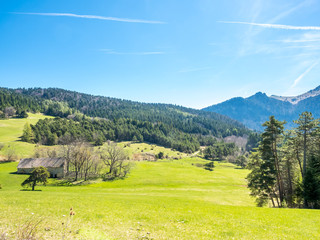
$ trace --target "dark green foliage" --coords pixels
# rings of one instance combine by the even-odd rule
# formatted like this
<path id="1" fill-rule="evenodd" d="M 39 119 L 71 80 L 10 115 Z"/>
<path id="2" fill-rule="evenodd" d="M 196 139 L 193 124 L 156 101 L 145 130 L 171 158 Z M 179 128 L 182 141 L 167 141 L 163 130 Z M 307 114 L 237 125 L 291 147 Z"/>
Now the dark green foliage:
<path id="1" fill-rule="evenodd" d="M 69 122 L 56 119 L 40 123 L 33 127 L 35 142 L 50 145 L 65 142 L 66 135 L 74 137 L 80 137 L 97 145 L 101 145 L 103 141 L 109 140 L 147 142 L 153 143 L 172 148 L 184 152 L 193 152 L 199 150 L 200 144 L 205 146 L 214 144 L 216 141 L 215 136 L 220 138 L 232 135 L 243 136 L 251 132 L 238 122 L 219 114 L 206 112 L 174 105 L 164 104 L 149 104 L 85 94 L 53 88 L 45 89 L 36 88 L 34 89 L 0 89 L 0 111 L 9 106 L 13 106 L 20 112 L 26 111 L 35 112 L 41 112 L 49 115 L 71 120 Z"/>
<path id="2" fill-rule="evenodd" d="M 32 126 L 33 132 L 35 137 L 34 141 L 37 143 L 41 143 L 47 145 L 54 145 L 58 143 L 63 143 L 66 137 L 74 139 L 85 139 L 86 141 L 98 143 L 93 136 L 96 135 L 104 141 L 106 140 L 119 141 L 131 141 L 134 136 L 142 136 L 142 138 L 149 142 L 176 149 L 185 152 L 193 152 L 199 149 L 200 145 L 197 140 L 197 137 L 174 129 L 170 126 L 161 123 L 155 124 L 151 124 L 147 122 L 135 121 L 126 119 L 122 119 L 111 121 L 100 119 L 93 119 L 86 118 L 79 121 L 70 120 L 58 118 L 50 119 L 39 120 L 37 124 Z M 170 134 L 165 135 L 165 132 L 170 132 Z"/>
<path id="3" fill-rule="evenodd" d="M 53 88 L 43 89 L 38 88 L 36 89 L 21 89 L 20 92 L 24 95 L 33 96 L 39 99 L 50 101 L 59 101 L 67 106 L 56 106 L 58 104 L 54 103 L 45 109 L 46 113 L 50 115 L 63 117 L 68 114 L 67 105 L 73 112 L 78 111 L 90 117 L 95 117 L 106 118 L 110 120 L 123 119 L 129 119 L 154 123 L 161 123 L 169 125 L 178 130 L 187 133 L 193 134 L 210 135 L 218 137 L 223 137 L 235 134 L 241 136 L 250 132 L 241 124 L 229 118 L 219 114 L 206 112 L 174 105 L 166 104 L 148 104 L 112 98 L 79 93 L 60 89 Z M 61 113 L 55 109 L 57 108 L 62 109 Z M 170 133 L 165 132 L 166 135 Z"/>
<path id="4" fill-rule="evenodd" d="M 104 138 L 103 137 L 99 135 L 96 139 L 94 143 L 95 146 L 102 146 L 104 142 Z"/>
<path id="5" fill-rule="evenodd" d="M 26 123 L 23 130 L 23 136 L 22 134 L 21 140 L 29 143 L 32 143 L 34 139 L 33 134 L 33 132 L 29 123 Z"/>
<path id="6" fill-rule="evenodd" d="M 273 168 L 271 171 L 270 167 L 266 166 L 258 152 L 253 152 L 250 156 L 250 160 L 247 167 L 251 171 L 247 177 L 248 183 L 248 187 L 250 188 L 252 196 L 256 197 L 257 206 L 261 207 L 265 205 L 270 199 L 273 201 L 273 191 L 274 193 L 273 187 L 275 183 L 275 178 L 273 175 Z"/>
<path id="7" fill-rule="evenodd" d="M 261 134 L 256 132 L 253 132 L 249 134 L 248 139 L 246 146 L 246 151 L 248 151 L 249 152 L 258 147 L 259 143 L 261 140 Z"/>
<path id="8" fill-rule="evenodd" d="M 26 111 L 24 110 L 17 110 L 16 115 L 17 118 L 28 118 L 28 115 Z"/>
<path id="9" fill-rule="evenodd" d="M 318 120 L 313 119 L 312 114 L 308 112 L 303 112 L 298 120 L 294 122 L 299 125 L 293 130 L 291 130 L 286 133 L 283 132 L 283 122 L 278 121 L 272 116 L 269 121 L 264 124 L 266 128 L 262 134 L 262 138 L 257 152 L 253 152 L 250 157 L 248 168 L 252 171 L 248 176 L 249 187 L 253 196 L 257 197 L 257 201 L 258 205 L 262 205 L 270 199 L 275 207 L 275 200 L 279 208 L 284 206 L 293 207 L 320 208 L 320 147 L 319 142 L 320 136 Z"/>
<path id="10" fill-rule="evenodd" d="M 307 168 L 305 176 L 303 180 L 303 194 L 308 206 L 311 208 L 319 208 L 320 206 L 320 158 L 315 156 L 311 156 L 308 163 L 308 168 Z"/>
<path id="11" fill-rule="evenodd" d="M 240 155 L 242 156 L 237 157 L 235 164 L 241 167 L 241 168 L 245 168 L 247 165 L 248 160 L 247 159 L 244 155 Z"/>
<path id="12" fill-rule="evenodd" d="M 164 158 L 164 153 L 163 152 L 159 152 L 156 156 L 157 159 L 161 159 Z"/>
<path id="13" fill-rule="evenodd" d="M 7 89 L 1 88 L 0 89 L 0 109 L 3 113 L 5 109 L 5 108 L 10 106 L 14 107 L 17 111 L 17 113 L 22 113 L 23 111 L 28 112 L 41 112 L 43 108 L 41 103 L 42 101 L 33 97 L 20 94 L 21 91 L 15 91 Z"/>
<path id="14" fill-rule="evenodd" d="M 41 167 L 36 167 L 31 173 L 29 177 L 20 185 L 24 186 L 29 185 L 31 188 L 32 186 L 32 191 L 34 191 L 35 187 L 38 183 L 42 183 L 42 184 L 46 185 L 48 177 L 50 176 L 50 174 L 45 167 L 39 166 Z"/>
<path id="15" fill-rule="evenodd" d="M 204 153 L 204 157 L 209 160 L 220 160 L 224 157 L 234 154 L 234 153 L 236 150 L 236 146 L 234 143 L 230 143 L 218 142 L 220 143 L 216 143 L 211 146 L 206 147 L 203 153 Z"/>
<path id="16" fill-rule="evenodd" d="M 211 162 L 204 164 L 204 169 L 209 171 L 213 171 L 213 169 L 215 166 L 213 161 L 209 161 Z"/>
<path id="17" fill-rule="evenodd" d="M 284 199 L 283 181 L 281 177 L 280 166 L 281 159 L 279 157 L 279 145 L 281 142 L 284 126 L 284 122 L 281 122 L 275 119 L 272 115 L 269 120 L 262 125 L 266 127 L 264 131 L 261 136 L 262 138 L 260 145 L 259 144 L 258 154 L 252 155 L 251 162 L 248 166 L 248 168 L 253 171 L 248 175 L 249 184 L 248 185 L 251 191 L 253 196 L 261 199 L 256 202 L 260 205 L 266 202 L 266 199 L 270 198 L 274 205 L 274 197 L 277 201 L 277 205 L 281 206 Z"/>

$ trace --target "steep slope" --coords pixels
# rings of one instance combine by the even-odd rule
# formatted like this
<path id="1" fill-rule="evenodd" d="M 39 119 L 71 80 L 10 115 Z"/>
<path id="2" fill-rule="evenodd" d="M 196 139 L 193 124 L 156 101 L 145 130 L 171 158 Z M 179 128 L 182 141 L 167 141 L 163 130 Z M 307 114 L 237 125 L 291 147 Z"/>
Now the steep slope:
<path id="1" fill-rule="evenodd" d="M 320 117 L 320 86 L 315 89 L 296 97 L 287 97 L 273 96 L 269 97 L 264 93 L 259 92 L 250 97 L 246 98 L 237 97 L 216 105 L 213 105 L 203 109 L 205 111 L 216 112 L 228 116 L 241 122 L 248 127 L 252 129 L 261 130 L 263 129 L 261 125 L 264 122 L 268 120 L 269 116 L 273 115 L 280 120 L 284 120 L 287 121 L 287 127 L 292 127 L 295 125 L 291 122 L 298 118 L 300 113 L 304 111 L 311 111 L 315 117 Z"/>

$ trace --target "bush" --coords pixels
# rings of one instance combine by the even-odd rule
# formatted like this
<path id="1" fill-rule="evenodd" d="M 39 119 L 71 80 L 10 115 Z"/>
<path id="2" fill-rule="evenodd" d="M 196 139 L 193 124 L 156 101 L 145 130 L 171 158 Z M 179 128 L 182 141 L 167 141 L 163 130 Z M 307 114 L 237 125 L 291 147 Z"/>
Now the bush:
<path id="1" fill-rule="evenodd" d="M 164 153 L 163 152 L 159 152 L 156 156 L 157 159 L 162 159 L 164 157 Z"/>

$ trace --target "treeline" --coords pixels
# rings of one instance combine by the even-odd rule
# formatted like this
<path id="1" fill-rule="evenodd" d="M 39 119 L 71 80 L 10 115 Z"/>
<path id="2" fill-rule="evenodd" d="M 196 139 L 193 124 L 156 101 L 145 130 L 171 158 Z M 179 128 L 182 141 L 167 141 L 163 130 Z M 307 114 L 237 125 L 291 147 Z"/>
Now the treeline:
<path id="1" fill-rule="evenodd" d="M 205 149 L 203 152 L 203 154 L 206 159 L 213 160 L 220 160 L 224 157 L 226 157 L 230 155 L 233 155 L 239 148 L 234 144 L 236 143 L 230 143 L 218 142 L 214 144 L 205 148 Z"/>
<path id="2" fill-rule="evenodd" d="M 284 122 L 276 120 L 272 115 L 269 120 L 262 125 L 266 128 L 261 136 L 261 141 L 256 151 L 252 153 L 249 159 L 248 167 L 251 171 L 247 178 L 249 183 L 247 184 L 251 190 L 251 195 L 256 197 L 258 206 L 262 206 L 266 204 L 270 201 L 274 207 L 291 207 L 320 208 L 320 129 L 319 120 L 314 118 L 310 112 L 305 112 L 300 115 L 299 120 L 294 121 L 296 127 L 292 130 L 284 131 Z"/>
<path id="3" fill-rule="evenodd" d="M 59 144 L 62 140 L 70 135 L 83 138 L 100 146 L 105 140 L 123 141 L 146 141 L 152 143 L 161 145 L 185 152 L 193 152 L 199 149 L 200 144 L 206 146 L 211 145 L 215 138 L 221 138 L 232 135 L 239 136 L 247 135 L 251 132 L 238 122 L 222 115 L 166 104 L 147 104 L 112 98 L 96 96 L 58 89 L 53 88 L 45 89 L 38 88 L 34 89 L 2 89 L 0 91 L 0 111 L 6 112 L 8 109 L 25 113 L 28 112 L 40 112 L 49 115 L 62 118 L 58 119 L 40 121 L 37 125 L 32 127 L 32 139 L 28 136 L 23 136 L 24 141 L 31 141 L 48 145 L 52 145 Z M 69 126 L 67 130 L 65 126 Z"/>
<path id="4" fill-rule="evenodd" d="M 111 120 L 97 119 L 84 118 L 78 121 L 71 119 L 64 119 L 60 118 L 39 120 L 35 125 L 26 125 L 24 129 L 22 139 L 26 141 L 48 145 L 64 144 L 70 141 L 70 139 L 84 139 L 97 145 L 102 145 L 106 140 L 119 141 L 133 141 L 142 142 L 144 141 L 157 144 L 184 152 L 193 152 L 199 149 L 200 145 L 199 140 L 207 141 L 207 137 L 203 137 L 200 135 L 193 135 L 184 133 L 175 129 L 171 126 L 162 123 L 152 124 L 148 122 L 126 119 Z"/>
<path id="5" fill-rule="evenodd" d="M 21 94 L 21 91 L 14 91 L 8 89 L 0 88 L 0 118 L 21 117 L 27 117 L 26 113 L 29 112 L 35 113 L 40 112 L 52 116 L 63 117 L 65 118 L 71 115 L 83 115 L 76 110 L 69 107 L 67 103 L 63 102 L 60 102 L 52 100 L 45 100 L 34 97 Z"/>
<path id="6" fill-rule="evenodd" d="M 111 120 L 120 119 L 130 119 L 155 123 L 160 122 L 171 126 L 183 132 L 192 134 L 211 135 L 218 137 L 224 137 L 234 135 L 239 136 L 248 135 L 250 131 L 244 127 L 241 123 L 220 114 L 207 112 L 202 111 L 169 104 L 152 104 L 142 103 L 119 99 L 86 94 L 54 88 L 43 89 L 39 88 L 32 88 L 28 89 L 19 89 L 15 90 L 24 95 L 33 97 L 44 100 L 63 102 L 71 109 L 73 113 L 79 112 L 87 116 L 103 118 Z M 54 113 L 52 113 L 45 109 L 48 115 L 64 117 L 66 116 L 56 115 L 57 109 L 50 106 Z"/>
<path id="7" fill-rule="evenodd" d="M 33 97 L 20 94 L 8 89 L 2 88 L 0 88 L 0 110 L 3 114 L 6 108 L 10 107 L 14 108 L 15 111 L 38 112 L 42 112 L 42 105 L 41 103 L 42 101 Z"/>

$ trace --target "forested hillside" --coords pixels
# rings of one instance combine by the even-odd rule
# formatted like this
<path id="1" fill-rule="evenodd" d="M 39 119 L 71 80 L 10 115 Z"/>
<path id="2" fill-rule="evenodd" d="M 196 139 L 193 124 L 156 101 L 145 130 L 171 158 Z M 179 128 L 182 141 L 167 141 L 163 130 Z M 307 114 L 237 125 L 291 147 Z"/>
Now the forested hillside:
<path id="1" fill-rule="evenodd" d="M 250 133 L 242 124 L 225 116 L 216 113 L 206 112 L 168 104 L 150 104 L 112 98 L 79 93 L 55 88 L 43 89 L 39 88 L 27 89 L 3 89 L 0 90 L 0 113 L 2 117 L 16 116 L 17 112 L 39 112 L 66 119 L 43 120 L 31 128 L 33 136 L 32 141 L 49 145 L 53 145 L 63 141 L 66 137 L 81 137 L 94 142 L 98 145 L 107 140 L 123 140 L 146 141 L 187 152 L 192 152 L 198 150 L 200 145 L 206 145 L 213 142 L 214 137 L 220 138 L 233 135 L 242 136 L 246 135 Z"/>
<path id="2" fill-rule="evenodd" d="M 269 97 L 264 93 L 259 92 L 252 96 L 245 98 L 237 97 L 216 105 L 213 105 L 203 109 L 204 111 L 215 112 L 228 116 L 241 122 L 249 128 L 257 130 L 262 130 L 262 124 L 272 115 L 281 121 L 285 120 L 288 124 L 285 126 L 290 129 L 294 126 L 293 122 L 302 112 L 307 111 L 312 112 L 316 118 L 320 118 L 320 85 L 319 87 L 299 96 L 293 97 L 285 97 L 273 96 Z"/>

